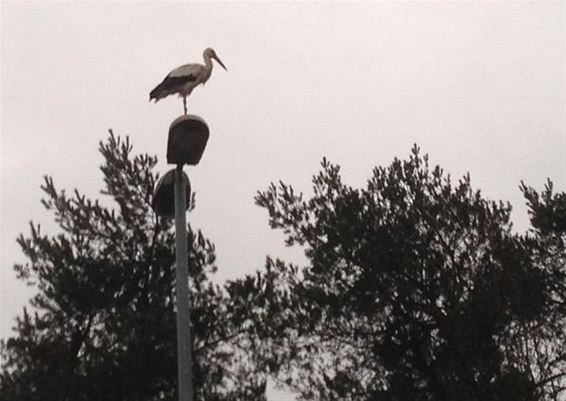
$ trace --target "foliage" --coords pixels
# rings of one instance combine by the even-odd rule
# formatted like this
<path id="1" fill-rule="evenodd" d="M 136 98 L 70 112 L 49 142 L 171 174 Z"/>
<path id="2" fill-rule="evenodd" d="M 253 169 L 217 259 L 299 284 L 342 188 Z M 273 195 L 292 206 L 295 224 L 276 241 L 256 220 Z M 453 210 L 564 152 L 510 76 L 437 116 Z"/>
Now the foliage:
<path id="1" fill-rule="evenodd" d="M 313 177 L 313 195 L 307 199 L 283 182 L 257 194 L 256 202 L 268 211 L 270 227 L 284 230 L 287 245 L 303 246 L 309 263 L 304 268 L 268 257 L 264 271 L 219 286 L 211 280 L 216 269 L 214 246 L 198 231 L 189 230 L 189 255 L 192 333 L 195 362 L 193 369 L 197 400 L 264 400 L 267 374 L 299 393 L 302 399 L 403 401 L 408 400 L 517 401 L 562 400 L 566 395 L 566 193 L 554 193 L 550 181 L 542 193 L 521 184 L 531 215 L 532 230 L 523 235 L 512 232 L 509 204 L 487 200 L 471 187 L 469 175 L 455 183 L 437 166 L 432 168 L 416 146 L 407 161 L 395 159 L 390 166 L 376 168 L 363 190 L 343 184 L 339 167 L 323 160 L 321 171 Z M 2 367 L 0 374 L 0 400 L 172 400 L 176 398 L 176 340 L 174 298 L 174 236 L 170 221 L 156 219 L 149 204 L 157 178 L 155 156 L 133 155 L 129 141 L 112 135 L 99 147 L 103 157 L 104 194 L 114 202 L 109 207 L 76 191 L 71 195 L 56 189 L 52 179 L 45 177 L 43 205 L 52 213 L 62 232 L 54 236 L 44 235 L 38 225 L 30 223 L 30 233 L 17 239 L 29 262 L 15 267 L 19 277 L 39 290 L 17 321 L 15 335 L 0 344 Z"/>
<path id="2" fill-rule="evenodd" d="M 532 227 L 529 237 L 533 244 L 532 251 L 532 258 L 545 277 L 545 286 L 542 290 L 546 292 L 547 303 L 544 314 L 526 325 L 514 327 L 511 345 L 517 360 L 531 376 L 549 400 L 562 400 L 566 394 L 566 193 L 553 193 L 553 184 L 549 180 L 542 194 L 522 183 L 521 189 L 527 201 Z"/>
<path id="3" fill-rule="evenodd" d="M 54 236 L 45 235 L 37 224 L 30 223 L 30 235 L 18 237 L 18 242 L 29 262 L 16 266 L 18 277 L 39 290 L 31 301 L 32 311 L 25 309 L 17 321 L 15 336 L 2 343 L 2 370 L 0 374 L 0 400 L 108 401 L 175 400 L 177 387 L 176 330 L 174 303 L 174 236 L 170 221 L 156 219 L 150 207 L 152 192 L 158 177 L 154 170 L 157 159 L 146 154 L 133 156 L 129 139 L 122 140 L 111 132 L 109 138 L 99 144 L 103 158 L 104 194 L 115 202 L 109 207 L 76 191 L 71 195 L 57 190 L 51 177 L 45 177 L 43 206 L 53 214 L 62 232 Z M 194 355 L 194 380 L 197 400 L 264 400 L 265 378 L 255 370 L 250 358 L 252 342 L 249 338 L 250 328 L 247 303 L 249 289 L 236 282 L 227 284 L 226 288 L 212 283 L 211 278 L 216 269 L 214 246 L 199 232 L 189 228 L 190 299 Z"/>
<path id="4" fill-rule="evenodd" d="M 511 205 L 487 200 L 471 187 L 469 174 L 455 183 L 437 166 L 430 169 L 427 156 L 422 156 L 416 145 L 407 161 L 395 159 L 389 167 L 375 168 L 364 189 L 355 189 L 341 182 L 340 167 L 323 160 L 322 171 L 313 177 L 313 196 L 306 200 L 288 184 L 273 185 L 256 196 L 256 203 L 268 210 L 270 227 L 284 230 L 287 244 L 303 246 L 309 263 L 304 268 L 269 258 L 262 279 L 256 283 L 262 288 L 265 316 L 258 318 L 265 340 L 262 361 L 280 382 L 299 392 L 303 399 L 334 400 L 437 400 L 484 401 L 560 399 L 564 394 L 564 351 L 566 344 L 564 333 L 564 261 L 565 193 L 553 197 L 548 190 L 541 198 L 534 190 L 522 186 L 531 210 L 535 231 L 529 235 L 513 234 L 510 219 Z M 535 357 L 531 352 L 534 348 L 540 353 Z"/>

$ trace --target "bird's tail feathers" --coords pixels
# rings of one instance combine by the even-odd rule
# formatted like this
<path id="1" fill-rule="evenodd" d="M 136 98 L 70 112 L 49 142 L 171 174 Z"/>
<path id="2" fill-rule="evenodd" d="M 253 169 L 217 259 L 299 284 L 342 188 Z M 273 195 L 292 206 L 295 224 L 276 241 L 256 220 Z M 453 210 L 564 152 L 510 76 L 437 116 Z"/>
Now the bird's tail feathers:
<path id="1" fill-rule="evenodd" d="M 164 90 L 164 84 L 163 82 L 156 86 L 150 93 L 150 103 L 152 99 L 156 101 L 155 102 L 167 96 L 168 94 L 166 90 Z"/>

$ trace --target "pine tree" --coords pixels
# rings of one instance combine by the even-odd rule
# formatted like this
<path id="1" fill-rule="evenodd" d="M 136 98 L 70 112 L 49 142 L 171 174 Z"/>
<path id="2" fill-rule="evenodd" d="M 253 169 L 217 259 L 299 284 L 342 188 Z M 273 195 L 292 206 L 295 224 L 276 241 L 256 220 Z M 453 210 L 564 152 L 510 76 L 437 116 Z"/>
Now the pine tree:
<path id="1" fill-rule="evenodd" d="M 560 242 L 552 235 L 553 251 L 547 252 L 540 235 L 520 235 L 512 232 L 509 204 L 486 200 L 480 192 L 472 189 L 469 175 L 454 183 L 439 166 L 432 168 L 416 146 L 408 160 L 395 159 L 390 166 L 375 168 L 365 188 L 357 189 L 342 183 L 340 167 L 323 160 L 321 172 L 313 177 L 313 196 L 307 199 L 287 184 L 272 185 L 256 197 L 257 203 L 268 211 L 270 227 L 284 230 L 287 244 L 304 247 L 308 262 L 304 268 L 269 258 L 263 276 L 268 285 L 263 292 L 270 321 L 262 318 L 264 342 L 263 361 L 280 381 L 301 394 L 305 399 L 326 400 L 372 400 L 395 401 L 409 400 L 508 401 L 556 400 L 565 394 L 563 383 L 565 338 L 564 324 L 564 230 Z M 535 194 L 526 190 L 535 220 L 563 230 L 564 193 L 550 206 L 540 207 Z M 548 360 L 525 357 L 524 352 L 539 346 L 541 356 L 544 344 L 554 348 L 546 353 Z M 562 211 L 561 220 L 550 214 L 549 209 Z M 549 337 L 561 331 L 562 336 Z"/>
<path id="2" fill-rule="evenodd" d="M 41 188 L 45 195 L 42 203 L 53 216 L 61 231 L 54 235 L 44 234 L 38 224 L 30 223 L 30 234 L 19 236 L 18 242 L 28 262 L 15 266 L 19 278 L 34 286 L 38 291 L 16 322 L 15 335 L 1 343 L 2 369 L 0 376 L 0 400 L 107 401 L 175 400 L 177 385 L 175 298 L 174 289 L 175 243 L 171 220 L 155 218 L 150 203 L 158 175 L 154 171 L 158 158 L 146 154 L 134 155 L 128 137 L 124 140 L 110 132 L 108 139 L 100 144 L 105 201 L 91 200 L 76 190 L 70 195 L 56 188 L 52 178 L 46 177 Z M 244 280 L 220 286 L 211 280 L 216 269 L 214 245 L 200 232 L 189 228 L 189 263 L 195 394 L 197 400 L 264 400 L 265 378 L 252 364 L 248 294 L 253 288 L 243 288 Z"/>
<path id="3" fill-rule="evenodd" d="M 521 182 L 521 189 L 527 202 L 531 219 L 531 227 L 528 238 L 532 245 L 532 258 L 545 277 L 544 287 L 536 290 L 545 292 L 545 312 L 526 324 L 513 326 L 511 340 L 508 345 L 514 356 L 515 363 L 525 369 L 541 389 L 546 399 L 554 401 L 562 401 L 566 395 L 566 193 L 554 193 L 550 179 L 541 193 Z"/>

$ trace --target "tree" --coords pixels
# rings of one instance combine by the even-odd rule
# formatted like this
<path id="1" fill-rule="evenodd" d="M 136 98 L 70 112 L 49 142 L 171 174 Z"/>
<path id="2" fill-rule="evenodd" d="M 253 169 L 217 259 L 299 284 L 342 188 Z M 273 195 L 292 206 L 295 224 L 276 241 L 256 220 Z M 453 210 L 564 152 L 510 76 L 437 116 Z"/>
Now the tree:
<path id="1" fill-rule="evenodd" d="M 515 363 L 523 367 L 538 385 L 548 400 L 563 400 L 566 393 L 566 193 L 553 194 L 553 184 L 550 180 L 541 194 L 521 182 L 521 189 L 527 201 L 532 225 L 528 238 L 533 244 L 532 258 L 545 276 L 545 285 L 542 290 L 546 292 L 547 303 L 544 314 L 530 322 L 511 327 L 508 346 L 513 355 Z"/>
<path id="2" fill-rule="evenodd" d="M 0 400 L 111 401 L 176 400 L 177 377 L 176 368 L 176 328 L 174 304 L 174 237 L 169 220 L 155 218 L 150 206 L 152 192 L 158 177 L 154 170 L 157 158 L 146 154 L 134 155 L 128 137 L 124 140 L 110 132 L 110 137 L 99 145 L 103 158 L 104 194 L 115 202 L 106 206 L 97 200 L 90 200 L 75 189 L 73 196 L 56 189 L 52 178 L 46 176 L 42 189 L 45 194 L 42 204 L 53 214 L 61 232 L 54 236 L 45 235 L 37 224 L 30 223 L 30 235 L 18 237 L 18 242 L 29 262 L 15 266 L 19 278 L 39 289 L 31 301 L 32 310 L 25 309 L 17 320 L 16 335 L 1 343 L 2 369 L 0 376 Z M 190 298 L 194 356 L 193 368 L 196 400 L 264 400 L 265 378 L 251 363 L 251 345 L 248 305 L 249 279 L 218 286 L 210 279 L 216 270 L 214 246 L 199 232 L 189 228 Z"/>
<path id="3" fill-rule="evenodd" d="M 564 374 L 564 324 L 564 240 L 565 194 L 553 198 L 547 193 L 540 202 L 536 192 L 523 187 L 531 208 L 536 233 L 529 235 L 514 234 L 511 229 L 509 204 L 487 200 L 471 187 L 469 174 L 454 184 L 438 165 L 431 169 L 427 159 L 415 145 L 408 160 L 395 159 L 389 167 L 376 168 L 364 189 L 355 189 L 341 182 L 340 167 L 323 160 L 322 171 L 313 177 L 313 196 L 306 200 L 288 184 L 273 185 L 256 196 L 256 203 L 268 210 L 270 227 L 284 230 L 287 245 L 303 246 L 309 263 L 303 268 L 278 260 L 268 259 L 261 284 L 269 324 L 261 324 L 265 340 L 262 361 L 279 380 L 300 393 L 304 399 L 331 400 L 434 400 L 485 401 L 558 399 L 565 389 L 557 384 Z M 542 341 L 549 347 L 546 360 L 526 357 L 523 351 L 536 348 L 544 355 Z M 562 336 L 549 337 L 561 330 Z"/>

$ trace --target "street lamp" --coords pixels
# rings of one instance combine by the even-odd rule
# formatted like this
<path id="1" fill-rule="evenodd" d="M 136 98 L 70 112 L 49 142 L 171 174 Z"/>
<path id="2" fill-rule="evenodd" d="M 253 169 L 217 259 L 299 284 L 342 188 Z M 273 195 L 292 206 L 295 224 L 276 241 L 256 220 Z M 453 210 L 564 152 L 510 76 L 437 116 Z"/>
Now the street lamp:
<path id="1" fill-rule="evenodd" d="M 164 217 L 170 217 L 174 209 L 176 240 L 176 289 L 177 323 L 178 379 L 178 389 L 179 401 L 193 401 L 192 367 L 189 296 L 188 275 L 188 249 L 186 215 L 186 211 L 190 202 L 190 183 L 188 177 L 183 171 L 184 164 L 195 165 L 200 161 L 209 137 L 209 129 L 204 120 L 198 116 L 190 115 L 184 115 L 173 121 L 169 130 L 167 149 L 167 163 L 176 165 L 176 169 L 171 170 L 163 176 L 157 184 L 153 196 L 152 205 L 156 213 Z"/>

